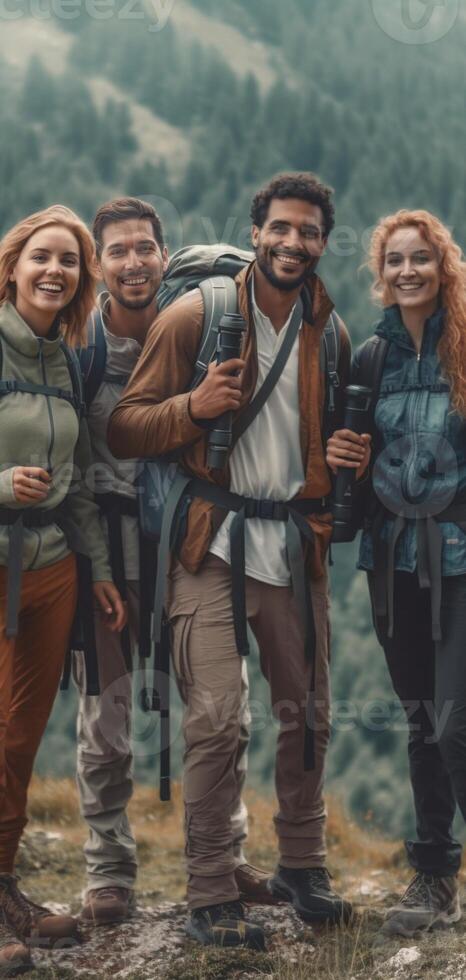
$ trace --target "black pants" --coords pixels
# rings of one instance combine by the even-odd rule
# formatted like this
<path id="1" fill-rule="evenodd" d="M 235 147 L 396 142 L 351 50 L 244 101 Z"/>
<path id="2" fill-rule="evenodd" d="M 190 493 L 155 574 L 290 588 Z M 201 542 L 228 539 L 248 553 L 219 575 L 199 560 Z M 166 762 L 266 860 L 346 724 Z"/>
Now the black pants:
<path id="1" fill-rule="evenodd" d="M 383 647 L 394 688 L 405 709 L 409 725 L 409 754 L 410 776 L 414 797 L 418 840 L 406 842 L 409 861 L 414 868 L 428 874 L 447 875 L 457 873 L 461 862 L 461 846 L 453 837 L 452 826 L 457 804 L 466 820 L 466 575 L 443 577 L 441 618 L 442 640 L 436 643 L 431 638 L 430 590 L 420 590 L 417 573 L 395 572 L 394 637 L 387 638 L 386 621 L 379 619 L 375 625 L 379 641 Z M 373 599 L 373 573 L 368 573 L 370 594 Z"/>

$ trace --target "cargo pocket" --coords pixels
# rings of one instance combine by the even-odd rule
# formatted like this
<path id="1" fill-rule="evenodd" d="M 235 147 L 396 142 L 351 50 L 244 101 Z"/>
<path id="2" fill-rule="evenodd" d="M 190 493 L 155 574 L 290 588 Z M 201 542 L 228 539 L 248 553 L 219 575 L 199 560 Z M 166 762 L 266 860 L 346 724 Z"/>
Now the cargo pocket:
<path id="1" fill-rule="evenodd" d="M 170 642 L 172 658 L 178 687 L 182 699 L 185 703 L 187 699 L 187 689 L 193 684 L 193 680 L 189 664 L 189 642 L 191 630 L 195 615 L 199 605 L 199 599 L 190 599 L 184 598 L 170 603 L 169 618 Z"/>

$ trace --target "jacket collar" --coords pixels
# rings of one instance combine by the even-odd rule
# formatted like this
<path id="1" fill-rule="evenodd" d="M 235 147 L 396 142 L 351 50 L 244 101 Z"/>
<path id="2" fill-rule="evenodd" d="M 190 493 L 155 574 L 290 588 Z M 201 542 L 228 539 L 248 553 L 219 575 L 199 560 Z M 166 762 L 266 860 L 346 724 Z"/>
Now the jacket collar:
<path id="1" fill-rule="evenodd" d="M 11 347 L 27 357 L 36 358 L 41 354 L 46 357 L 53 355 L 60 346 L 62 339 L 58 329 L 58 324 L 53 324 L 48 337 L 39 338 L 22 318 L 17 311 L 14 305 L 7 300 L 0 307 L 0 333 Z"/>
<path id="2" fill-rule="evenodd" d="M 414 345 L 410 336 L 403 323 L 398 303 L 385 308 L 383 318 L 376 328 L 375 334 L 405 349 L 414 350 Z M 445 308 L 439 307 L 431 317 L 426 320 L 423 341 L 423 347 L 428 351 L 435 351 L 443 330 L 445 314 Z"/>
<path id="3" fill-rule="evenodd" d="M 313 327 L 319 330 L 324 327 L 334 307 L 333 303 L 328 294 L 320 277 L 313 273 L 306 284 L 302 292 L 304 312 L 303 320 L 305 326 Z M 248 323 L 250 319 L 248 291 L 248 284 L 256 263 L 255 259 L 236 276 L 239 293 L 239 310 Z"/>

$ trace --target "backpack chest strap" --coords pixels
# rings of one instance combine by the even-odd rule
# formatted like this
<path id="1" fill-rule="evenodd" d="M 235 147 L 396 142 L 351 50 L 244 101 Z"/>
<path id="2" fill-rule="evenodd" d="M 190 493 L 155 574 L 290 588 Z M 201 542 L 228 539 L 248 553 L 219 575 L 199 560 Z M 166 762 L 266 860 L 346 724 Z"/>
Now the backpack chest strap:
<path id="1" fill-rule="evenodd" d="M 0 380 L 0 398 L 17 392 L 42 395 L 46 397 L 52 397 L 64 400 L 71 404 L 77 413 L 81 414 L 83 407 L 76 395 L 72 392 L 58 387 L 21 381 L 14 379 L 10 380 Z"/>

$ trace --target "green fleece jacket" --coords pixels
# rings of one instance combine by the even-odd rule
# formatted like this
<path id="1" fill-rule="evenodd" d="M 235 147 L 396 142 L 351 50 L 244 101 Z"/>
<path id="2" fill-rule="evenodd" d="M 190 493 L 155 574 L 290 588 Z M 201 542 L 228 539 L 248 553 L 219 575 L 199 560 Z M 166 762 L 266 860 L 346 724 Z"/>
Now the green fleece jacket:
<path id="1" fill-rule="evenodd" d="M 16 500 L 13 491 L 13 470 L 17 465 L 42 467 L 52 473 L 52 487 L 46 500 L 37 506 L 53 509 L 64 502 L 66 537 L 63 529 L 54 523 L 40 529 L 24 528 L 23 569 L 30 570 L 50 565 L 64 558 L 72 550 L 84 551 L 92 560 L 94 581 L 112 580 L 106 543 L 101 530 L 98 509 L 86 484 L 86 476 L 92 461 L 87 425 L 83 418 L 80 423 L 73 405 L 61 398 L 14 391 L 0 399 L 0 506 L 19 509 L 25 506 Z M 53 336 L 49 339 L 37 337 L 9 301 L 0 306 L 1 380 L 18 380 L 58 387 L 72 392 L 72 384 L 64 352 L 60 346 L 60 336 Z M 0 523 L 0 565 L 6 565 L 8 553 L 8 528 Z"/>

